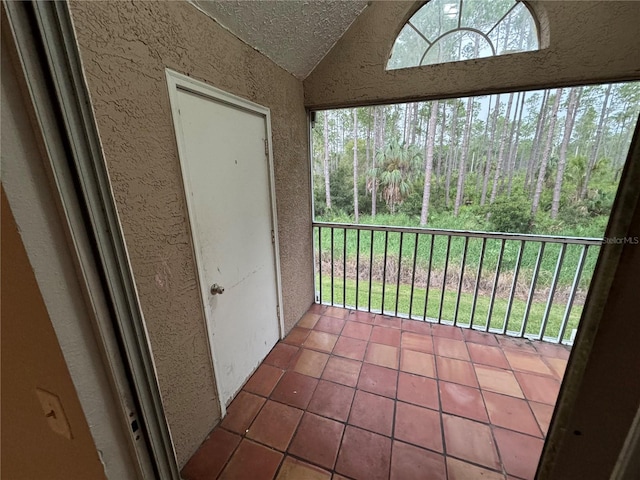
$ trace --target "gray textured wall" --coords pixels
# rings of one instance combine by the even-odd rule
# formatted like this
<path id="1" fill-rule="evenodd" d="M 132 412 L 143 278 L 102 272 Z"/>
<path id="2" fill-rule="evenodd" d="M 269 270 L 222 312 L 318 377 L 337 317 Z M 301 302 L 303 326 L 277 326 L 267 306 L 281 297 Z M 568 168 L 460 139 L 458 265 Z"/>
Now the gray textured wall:
<path id="1" fill-rule="evenodd" d="M 308 140 L 301 82 L 219 26 L 187 2 L 94 2 L 72 1 L 71 9 L 113 189 L 151 342 L 167 417 L 180 465 L 184 464 L 214 426 L 219 416 L 202 306 L 197 287 L 197 277 L 164 70 L 167 67 L 271 108 L 284 303 L 283 308 L 286 329 L 290 329 L 313 301 L 313 284 L 309 192 Z"/>
<path id="2" fill-rule="evenodd" d="M 640 24 L 640 1 L 527 1 L 539 19 L 543 48 L 538 51 L 407 69 L 386 71 L 385 66 L 396 36 L 419 2 L 374 1 L 357 19 L 329 53 L 304 82 L 305 104 L 312 108 L 360 105 L 397 101 L 422 100 L 544 86 L 556 86 L 640 78 L 640 36 L 637 29 Z"/>

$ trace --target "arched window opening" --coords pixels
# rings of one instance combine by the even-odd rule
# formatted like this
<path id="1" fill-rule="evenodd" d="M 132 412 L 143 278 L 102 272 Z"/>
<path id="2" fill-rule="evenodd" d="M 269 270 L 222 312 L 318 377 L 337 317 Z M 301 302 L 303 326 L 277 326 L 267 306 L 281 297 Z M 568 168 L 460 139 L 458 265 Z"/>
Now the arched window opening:
<path id="1" fill-rule="evenodd" d="M 396 39 L 387 66 L 388 70 L 459 61 L 536 50 L 539 46 L 536 23 L 530 11 L 520 0 L 430 0 L 413 15 L 405 25 Z"/>

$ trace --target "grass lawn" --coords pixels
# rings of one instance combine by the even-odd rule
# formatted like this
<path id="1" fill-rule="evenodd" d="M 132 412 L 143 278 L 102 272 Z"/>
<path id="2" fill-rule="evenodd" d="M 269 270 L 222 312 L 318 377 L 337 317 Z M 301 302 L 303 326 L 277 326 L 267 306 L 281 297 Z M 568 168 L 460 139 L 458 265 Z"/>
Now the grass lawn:
<path id="1" fill-rule="evenodd" d="M 416 267 L 427 270 L 431 259 L 431 269 L 442 271 L 446 262 L 448 249 L 448 268 L 460 270 L 465 246 L 465 237 L 451 237 L 450 244 L 446 235 L 439 235 L 406 233 L 401 236 L 398 232 L 364 231 L 360 232 L 359 245 L 357 230 L 347 230 L 345 243 L 345 229 L 338 227 L 332 229 L 324 227 L 322 231 L 321 246 L 322 257 L 325 262 L 332 257 L 337 261 L 342 261 L 345 255 L 348 261 L 355 262 L 358 252 L 361 262 L 368 263 L 372 256 L 374 263 L 381 263 L 385 257 L 385 239 L 387 258 L 401 258 L 403 265 L 410 266 L 416 254 Z M 505 246 L 500 266 L 502 272 L 514 272 L 519 250 L 523 248 L 520 261 L 521 279 L 529 280 L 536 264 L 541 246 L 540 242 L 532 241 L 506 240 L 490 239 L 486 241 L 483 259 L 483 272 L 496 271 L 501 249 Z M 545 287 L 551 284 L 556 268 L 561 248 L 559 243 L 546 243 L 540 263 L 538 285 Z M 566 247 L 561 269 L 558 274 L 558 285 L 567 287 L 572 284 L 583 249 L 583 245 L 571 244 Z M 586 290 L 590 283 L 599 252 L 599 245 L 588 248 L 579 285 L 580 289 Z M 465 265 L 467 269 L 477 269 L 481 255 L 483 242 L 481 238 L 470 238 L 467 243 Z M 318 251 L 318 228 L 314 228 L 314 248 Z"/>
<path id="2" fill-rule="evenodd" d="M 395 315 L 396 311 L 401 316 L 408 316 L 411 305 L 411 317 L 422 319 L 424 315 L 426 288 L 415 287 L 412 302 L 410 285 L 400 285 L 396 308 L 396 285 L 386 285 L 384 293 L 384 309 L 382 309 L 383 288 L 381 282 L 372 282 L 370 300 L 369 298 L 369 281 L 360 281 L 358 285 L 358 309 L 366 309 L 370 306 L 371 311 L 379 312 L 383 310 L 388 314 Z M 462 293 L 458 301 L 457 291 L 446 289 L 442 305 L 442 311 L 440 316 L 442 293 L 442 288 L 429 288 L 426 314 L 427 318 L 436 321 L 439 317 L 443 320 L 453 322 L 456 315 L 456 304 L 458 303 L 456 324 L 470 325 L 474 299 L 474 295 L 470 293 Z M 508 299 L 496 297 L 491 308 L 491 298 L 487 295 L 478 295 L 473 320 L 473 327 L 486 327 L 490 307 L 491 309 L 490 328 L 505 329 L 505 318 L 508 306 Z M 356 279 L 347 279 L 345 286 L 341 278 L 334 280 L 333 291 L 333 304 L 337 306 L 345 305 L 352 308 L 356 305 Z M 546 300 L 532 302 L 524 333 L 539 336 L 546 308 Z M 545 337 L 558 337 L 566 308 L 566 302 L 551 305 L 544 334 Z M 507 324 L 507 330 L 517 332 L 521 330 L 526 307 L 526 301 L 514 298 Z M 571 311 L 563 339 L 569 340 L 573 329 L 577 328 L 582 311 L 582 305 L 575 305 Z M 331 303 L 331 280 L 327 274 L 322 276 L 322 297 L 319 303 Z M 316 290 L 319 291 L 319 278 L 316 274 Z M 346 301 L 342 292 L 346 292 Z"/>

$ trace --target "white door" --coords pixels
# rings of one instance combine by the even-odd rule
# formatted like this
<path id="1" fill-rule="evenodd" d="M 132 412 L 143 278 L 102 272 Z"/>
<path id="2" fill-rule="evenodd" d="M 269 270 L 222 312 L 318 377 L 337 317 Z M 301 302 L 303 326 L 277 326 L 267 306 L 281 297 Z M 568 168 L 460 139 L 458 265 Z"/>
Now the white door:
<path id="1" fill-rule="evenodd" d="M 271 187 L 272 179 L 267 139 L 269 131 L 268 110 L 189 79 L 186 86 L 170 71 L 172 106 L 199 273 L 222 412 L 278 340 L 280 332 L 278 313 L 279 296 L 274 227 L 275 214 Z M 215 283 L 225 290 L 218 293 L 210 291 Z"/>

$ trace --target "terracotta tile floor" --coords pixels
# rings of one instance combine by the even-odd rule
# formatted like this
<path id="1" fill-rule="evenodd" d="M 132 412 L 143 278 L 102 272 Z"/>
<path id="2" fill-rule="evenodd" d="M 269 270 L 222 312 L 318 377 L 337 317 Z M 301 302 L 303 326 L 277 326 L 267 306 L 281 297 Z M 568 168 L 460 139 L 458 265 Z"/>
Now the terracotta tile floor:
<path id="1" fill-rule="evenodd" d="M 311 480 L 330 479 L 381 480 L 444 479 L 453 480 L 533 478 L 569 355 L 568 347 L 494 335 L 452 327 L 314 305 L 285 339 L 277 344 L 228 408 L 227 415 L 182 470 L 185 480 L 243 479 Z"/>

